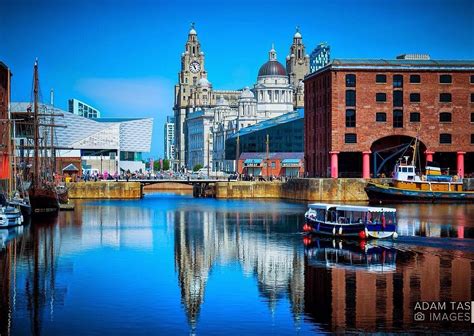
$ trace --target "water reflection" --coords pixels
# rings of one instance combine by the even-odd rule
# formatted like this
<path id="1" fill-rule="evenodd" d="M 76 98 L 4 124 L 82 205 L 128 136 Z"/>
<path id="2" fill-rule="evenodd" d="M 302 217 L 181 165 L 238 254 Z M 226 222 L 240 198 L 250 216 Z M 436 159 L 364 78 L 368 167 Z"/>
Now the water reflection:
<path id="1" fill-rule="evenodd" d="M 464 239 L 465 238 L 474 238 L 474 208 L 472 204 L 461 204 L 457 205 L 447 204 L 405 204 L 401 205 L 392 205 L 398 209 L 399 228 L 398 231 L 400 235 L 428 237 L 451 237 Z"/>
<path id="2" fill-rule="evenodd" d="M 294 320 L 298 320 L 303 310 L 304 277 L 303 248 L 300 244 L 288 244 L 288 240 L 296 241 L 295 237 L 289 237 L 291 233 L 297 232 L 302 223 L 300 214 L 270 213 L 265 209 L 244 212 L 240 211 L 214 211 L 177 211 L 174 218 L 175 240 L 175 258 L 182 298 L 187 318 L 192 330 L 195 330 L 201 304 L 203 303 L 205 287 L 212 267 L 217 264 L 227 264 L 235 261 L 239 262 L 246 275 L 254 275 L 257 279 L 259 293 L 272 313 L 275 309 L 278 301 L 285 297 L 289 299 Z"/>
<path id="3" fill-rule="evenodd" d="M 238 325 L 230 334 L 256 333 L 335 332 L 341 331 L 468 330 L 470 325 L 426 325 L 414 323 L 412 314 L 415 301 L 464 301 L 473 299 L 472 285 L 474 277 L 474 248 L 472 240 L 442 237 L 472 237 L 474 207 L 405 206 L 399 209 L 401 238 L 394 242 L 370 242 L 366 243 L 305 238 L 300 234 L 306 205 L 276 202 L 196 200 L 188 197 L 157 196 L 134 202 L 79 202 L 74 212 L 63 213 L 52 223 L 39 223 L 0 232 L 1 251 L 0 256 L 0 334 L 49 334 L 109 332 L 115 334 L 136 334 L 154 332 L 181 334 L 189 332 L 205 334 L 228 329 L 229 324 Z M 243 302 L 222 296 L 233 291 Z M 213 279 L 234 284 L 229 290 L 225 284 L 213 284 Z M 427 243 L 439 239 L 440 243 L 434 246 Z M 426 241 L 425 236 L 437 237 Z"/>

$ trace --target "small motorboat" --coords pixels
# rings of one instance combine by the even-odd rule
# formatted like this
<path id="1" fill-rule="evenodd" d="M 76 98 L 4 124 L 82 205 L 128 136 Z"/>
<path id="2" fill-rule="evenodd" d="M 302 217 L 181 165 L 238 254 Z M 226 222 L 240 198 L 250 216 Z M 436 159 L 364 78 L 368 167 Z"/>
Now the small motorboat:
<path id="1" fill-rule="evenodd" d="M 385 207 L 375 207 L 317 203 L 309 205 L 309 209 L 305 214 L 305 223 L 303 229 L 306 232 L 335 237 L 348 237 L 364 239 L 369 239 L 376 238 L 380 239 L 387 238 L 397 238 L 397 224 L 396 209 Z"/>
<path id="2" fill-rule="evenodd" d="M 0 208 L 0 228 L 3 228 L 15 226 L 22 225 L 24 220 L 20 210 L 18 208 L 8 205 Z"/>
<path id="3" fill-rule="evenodd" d="M 19 193 L 15 193 L 14 197 L 8 202 L 9 205 L 15 207 L 19 208 L 24 218 L 30 217 L 31 215 L 31 207 L 28 196 L 26 194 L 26 198 L 25 196 L 21 197 Z"/>

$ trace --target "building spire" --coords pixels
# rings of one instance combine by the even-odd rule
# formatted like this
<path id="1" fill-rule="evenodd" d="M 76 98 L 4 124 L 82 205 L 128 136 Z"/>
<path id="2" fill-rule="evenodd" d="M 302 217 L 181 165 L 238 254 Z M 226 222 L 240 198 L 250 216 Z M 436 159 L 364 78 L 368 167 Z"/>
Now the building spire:
<path id="1" fill-rule="evenodd" d="M 269 60 L 271 61 L 275 61 L 277 58 L 276 52 L 274 47 L 274 43 L 272 43 L 272 47 L 270 51 L 269 52 Z"/>
<path id="2" fill-rule="evenodd" d="M 301 35 L 299 26 L 296 26 L 296 31 L 294 35 L 294 38 L 299 39 L 303 38 L 302 37 L 302 35 Z"/>
<path id="3" fill-rule="evenodd" d="M 189 33 L 191 35 L 197 35 L 195 28 L 195 23 L 193 22 L 192 21 Z"/>

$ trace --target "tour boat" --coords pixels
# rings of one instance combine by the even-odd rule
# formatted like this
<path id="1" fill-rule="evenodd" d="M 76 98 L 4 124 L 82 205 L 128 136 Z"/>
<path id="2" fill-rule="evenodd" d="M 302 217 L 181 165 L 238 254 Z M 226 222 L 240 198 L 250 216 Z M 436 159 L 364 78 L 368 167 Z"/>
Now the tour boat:
<path id="1" fill-rule="evenodd" d="M 309 204 L 309 208 L 305 215 L 305 220 L 304 231 L 332 237 L 351 237 L 364 239 L 397 237 L 397 224 L 396 209 L 392 208 L 329 204 L 319 203 Z"/>
<path id="2" fill-rule="evenodd" d="M 405 156 L 398 160 L 394 168 L 392 182 L 388 185 L 373 183 L 368 183 L 365 189 L 371 203 L 416 202 L 474 202 L 474 191 L 464 191 L 462 177 L 454 176 L 443 174 L 440 167 L 433 162 L 427 162 L 424 175 L 417 174 L 415 165 L 418 147 L 418 141 L 416 138 L 413 146 L 413 156 L 411 161 L 409 161 L 409 156 Z"/>

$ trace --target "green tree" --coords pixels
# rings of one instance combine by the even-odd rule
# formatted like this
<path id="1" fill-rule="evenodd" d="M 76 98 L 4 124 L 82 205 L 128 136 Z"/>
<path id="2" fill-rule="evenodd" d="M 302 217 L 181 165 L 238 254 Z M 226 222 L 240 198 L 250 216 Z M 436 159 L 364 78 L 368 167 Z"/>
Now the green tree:
<path id="1" fill-rule="evenodd" d="M 159 160 L 155 160 L 157 161 L 154 161 L 154 171 L 160 171 L 161 169 L 160 161 Z"/>
<path id="2" fill-rule="evenodd" d="M 202 167 L 203 169 L 203 165 L 199 164 L 198 164 L 193 167 L 193 171 L 196 172 L 200 170 Z"/>
<path id="3" fill-rule="evenodd" d="M 166 171 L 170 169 L 170 164 L 169 160 L 165 159 L 163 161 L 163 170 Z"/>

